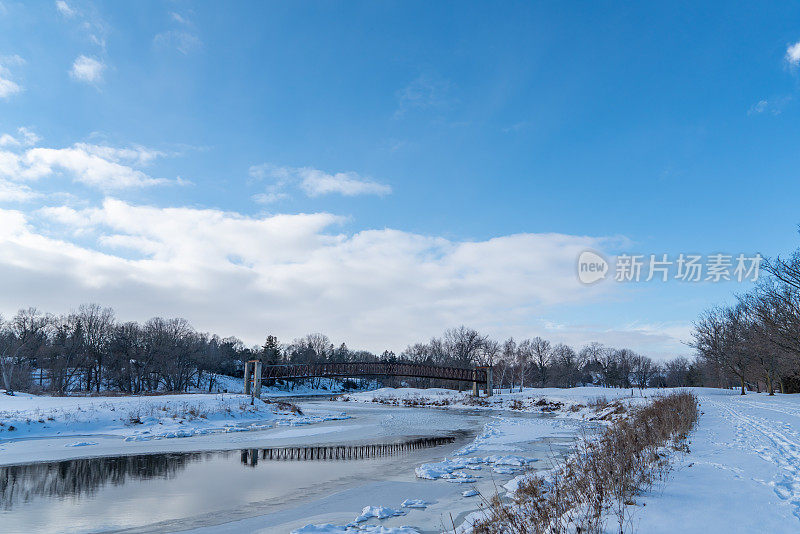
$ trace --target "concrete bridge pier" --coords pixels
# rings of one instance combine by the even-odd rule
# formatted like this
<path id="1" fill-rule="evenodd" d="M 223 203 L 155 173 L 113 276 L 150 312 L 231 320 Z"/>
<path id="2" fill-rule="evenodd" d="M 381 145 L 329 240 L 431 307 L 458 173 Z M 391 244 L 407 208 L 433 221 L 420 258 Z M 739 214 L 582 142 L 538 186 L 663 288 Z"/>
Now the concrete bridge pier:
<path id="1" fill-rule="evenodd" d="M 245 362 L 244 377 L 244 393 L 247 395 L 252 395 L 256 397 L 260 397 L 262 384 L 262 362 L 259 360 L 253 360 Z"/>

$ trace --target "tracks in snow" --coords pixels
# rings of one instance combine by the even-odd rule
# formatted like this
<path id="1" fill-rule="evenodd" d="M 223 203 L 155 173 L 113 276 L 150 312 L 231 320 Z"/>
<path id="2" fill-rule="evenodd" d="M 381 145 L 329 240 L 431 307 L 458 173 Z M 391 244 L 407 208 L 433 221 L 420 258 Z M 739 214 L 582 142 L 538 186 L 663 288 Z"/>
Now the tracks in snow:
<path id="1" fill-rule="evenodd" d="M 738 401 L 734 403 L 724 403 L 717 401 L 706 401 L 718 409 L 723 418 L 731 422 L 735 429 L 736 435 L 735 443 L 742 449 L 752 451 L 765 460 L 779 467 L 780 475 L 774 483 L 774 490 L 778 497 L 792 505 L 794 515 L 800 519 L 800 436 L 788 422 L 777 422 L 745 413 L 737 408 L 737 404 L 753 409 L 764 409 L 791 416 L 800 417 L 798 411 L 779 405 L 769 405 L 748 401 Z"/>

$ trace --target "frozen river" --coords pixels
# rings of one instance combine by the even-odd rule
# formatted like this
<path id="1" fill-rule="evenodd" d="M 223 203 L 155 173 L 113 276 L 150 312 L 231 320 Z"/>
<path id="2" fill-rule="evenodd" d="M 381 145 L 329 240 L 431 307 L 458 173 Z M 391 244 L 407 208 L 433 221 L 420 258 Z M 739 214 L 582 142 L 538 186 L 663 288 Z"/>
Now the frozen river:
<path id="1" fill-rule="evenodd" d="M 411 525 L 420 532 L 439 532 L 478 508 L 480 497 L 463 497 L 462 492 L 473 488 L 488 496 L 521 470 L 510 468 L 474 468 L 467 481 L 449 478 L 430 480 L 416 478 L 415 469 L 423 464 L 435 464 L 459 451 L 461 457 L 486 457 L 490 455 L 515 455 L 536 460 L 528 466 L 538 469 L 563 450 L 577 427 L 550 417 L 481 411 L 408 408 L 337 403 L 318 399 L 298 401 L 305 413 L 344 411 L 351 418 L 300 427 L 280 427 L 242 433 L 167 440 L 141 445 L 126 443 L 124 448 L 117 436 L 93 437 L 92 451 L 66 450 L 58 438 L 19 441 L 6 446 L 10 454 L 43 461 L 0 467 L 0 524 L 5 532 L 244 532 L 287 533 L 308 524 L 348 524 L 368 505 L 403 509 L 404 515 L 370 523 L 388 526 Z M 279 447 L 337 447 L 325 453 L 325 459 L 277 459 Z M 408 498 L 427 501 L 427 509 L 401 508 L 401 503 Z M 370 446 L 366 458 L 362 445 L 384 445 L 380 453 Z M 52 459 L 52 450 L 64 451 L 60 460 Z M 425 437 L 413 447 L 397 446 Z"/>

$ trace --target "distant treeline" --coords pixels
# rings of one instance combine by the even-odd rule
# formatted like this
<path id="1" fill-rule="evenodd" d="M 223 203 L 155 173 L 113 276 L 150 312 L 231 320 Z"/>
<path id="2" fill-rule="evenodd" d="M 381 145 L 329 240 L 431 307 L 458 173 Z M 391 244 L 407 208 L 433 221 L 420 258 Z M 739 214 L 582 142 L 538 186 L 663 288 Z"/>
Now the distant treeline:
<path id="1" fill-rule="evenodd" d="M 652 387 L 702 385 L 709 373 L 703 363 L 679 358 L 661 365 L 628 349 L 615 349 L 593 343 L 576 350 L 564 344 L 553 344 L 539 337 L 517 341 L 512 338 L 500 342 L 464 326 L 447 330 L 442 337 L 410 346 L 400 354 L 385 350 L 380 356 L 365 350 L 351 350 L 344 343 L 336 347 L 326 335 L 314 333 L 282 345 L 275 336 L 268 335 L 263 346 L 247 347 L 240 339 L 196 332 L 185 319 L 153 318 L 143 324 L 116 321 L 113 309 L 87 304 L 66 315 L 50 315 L 31 309 L 22 310 L 8 320 L 0 319 L 0 359 L 4 389 L 9 390 L 44 390 L 62 394 L 71 391 L 117 391 L 131 393 L 162 391 L 213 390 L 217 375 L 242 376 L 243 361 L 259 358 L 266 364 L 364 361 L 399 361 L 457 366 L 490 365 L 494 366 L 494 383 L 497 388 L 532 386 L 572 387 L 592 383 L 615 387 Z M 377 377 L 384 386 L 396 386 L 403 383 L 418 387 L 457 385 L 443 381 L 398 377 Z"/>

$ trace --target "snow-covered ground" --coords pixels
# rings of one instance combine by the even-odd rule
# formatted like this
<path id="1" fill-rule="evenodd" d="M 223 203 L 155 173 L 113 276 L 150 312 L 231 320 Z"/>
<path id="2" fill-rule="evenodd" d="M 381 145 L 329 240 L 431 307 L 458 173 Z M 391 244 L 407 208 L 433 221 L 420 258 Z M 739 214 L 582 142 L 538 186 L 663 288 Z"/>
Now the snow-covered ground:
<path id="1" fill-rule="evenodd" d="M 598 426 L 669 390 L 625 390 L 589 387 L 566 390 L 532 388 L 476 401 L 466 394 L 447 390 L 389 389 L 345 394 L 339 402 L 316 401 L 305 404 L 309 415 L 299 416 L 270 403 L 250 409 L 248 399 L 240 395 L 187 395 L 146 397 L 66 398 L 20 396 L 0 398 L 0 461 L 13 445 L 38 443 L 18 438 L 47 436 L 60 432 L 71 437 L 57 441 L 63 457 L 96 448 L 91 444 L 115 433 L 118 441 L 163 438 L 191 429 L 196 438 L 124 442 L 142 446 L 205 440 L 234 440 L 243 435 L 258 435 L 275 441 L 277 428 L 258 432 L 259 426 L 293 425 L 340 417 L 353 417 L 308 428 L 293 439 L 355 439 L 379 435 L 406 418 L 422 432 L 436 414 L 453 410 L 454 422 L 468 414 L 482 414 L 482 429 L 475 438 L 443 454 L 431 450 L 413 464 L 413 458 L 392 460 L 396 469 L 376 479 L 374 473 L 362 481 L 353 480 L 314 500 L 281 507 L 281 511 L 197 530 L 201 532 L 325 533 L 354 532 L 407 534 L 440 531 L 452 521 L 461 526 L 485 496 L 514 490 L 514 480 L 528 469 L 541 469 L 554 460 L 553 447 L 566 447 L 564 439 L 592 426 Z M 675 453 L 675 469 L 666 483 L 639 497 L 632 507 L 634 531 L 644 533 L 697 532 L 707 534 L 747 532 L 800 533 L 800 395 L 738 394 L 734 391 L 695 388 L 703 414 L 691 438 L 689 454 Z M 230 434 L 241 429 L 254 428 L 256 432 Z M 143 422 L 131 423 L 132 414 Z M 423 410 L 403 406 L 438 408 Z"/>
<path id="2" fill-rule="evenodd" d="M 676 471 L 665 486 L 642 500 L 637 518 L 640 533 L 692 532 L 707 534 L 748 532 L 800 533 L 800 395 L 782 395 L 750 394 L 742 396 L 733 391 L 694 388 L 700 401 L 702 416 L 690 444 L 690 454 L 680 457 Z"/>
<path id="3" fill-rule="evenodd" d="M 260 430 L 280 426 L 293 426 L 309 424 L 345 417 L 342 413 L 308 415 L 297 413 L 296 407 L 287 403 L 256 399 L 252 406 L 248 396 L 237 394 L 196 394 L 99 397 L 52 397 L 17 393 L 12 397 L 0 393 L 0 464 L 8 463 L 4 457 L 5 443 L 23 441 L 35 438 L 59 438 L 67 448 L 90 448 L 98 443 L 93 438 L 113 436 L 128 442 L 144 442 L 168 439 Z M 74 435 L 75 440 L 64 439 Z"/>

